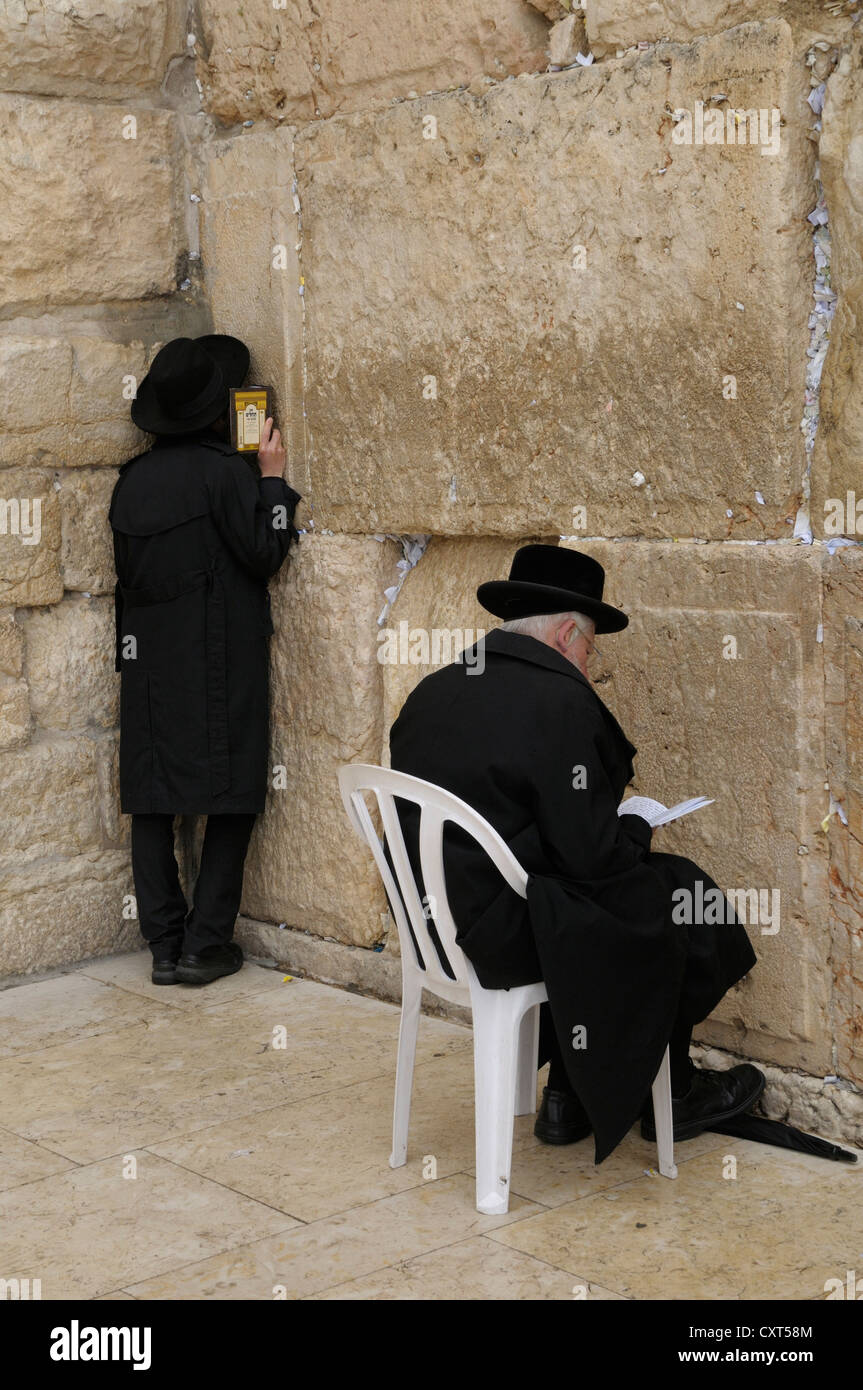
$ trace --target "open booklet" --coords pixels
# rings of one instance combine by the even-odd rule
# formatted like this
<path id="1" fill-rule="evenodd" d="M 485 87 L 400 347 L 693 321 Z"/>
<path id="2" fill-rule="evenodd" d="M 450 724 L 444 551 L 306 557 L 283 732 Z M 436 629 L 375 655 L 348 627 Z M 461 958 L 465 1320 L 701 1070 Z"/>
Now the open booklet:
<path id="1" fill-rule="evenodd" d="M 655 828 L 672 822 L 706 805 L 713 804 L 713 800 L 702 796 L 682 801 L 669 808 L 653 798 L 638 796 L 631 796 L 623 801 L 618 809 L 618 816 L 629 814 L 638 814 Z"/>

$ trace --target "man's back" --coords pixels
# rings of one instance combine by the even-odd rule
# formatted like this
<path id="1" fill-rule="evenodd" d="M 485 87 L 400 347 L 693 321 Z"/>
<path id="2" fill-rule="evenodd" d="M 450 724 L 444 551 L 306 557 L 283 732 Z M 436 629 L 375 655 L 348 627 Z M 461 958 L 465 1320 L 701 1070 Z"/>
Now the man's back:
<path id="1" fill-rule="evenodd" d="M 570 664 L 533 637 L 494 631 L 482 644 L 483 661 L 479 665 L 457 662 L 425 678 L 408 698 L 390 733 L 392 767 L 436 784 L 465 800 L 498 831 L 527 873 L 590 879 L 614 867 L 626 868 L 640 852 L 618 824 L 615 809 L 630 775 L 633 749 L 584 678 Z M 486 856 L 465 833 L 449 827 L 445 840 L 445 860 L 450 901 L 461 943 L 487 986 L 526 983 L 541 978 L 524 902 L 506 886 Z M 418 874 L 417 814 L 406 804 L 400 813 L 411 863 Z M 574 774 L 580 764 L 585 770 L 583 779 Z"/>

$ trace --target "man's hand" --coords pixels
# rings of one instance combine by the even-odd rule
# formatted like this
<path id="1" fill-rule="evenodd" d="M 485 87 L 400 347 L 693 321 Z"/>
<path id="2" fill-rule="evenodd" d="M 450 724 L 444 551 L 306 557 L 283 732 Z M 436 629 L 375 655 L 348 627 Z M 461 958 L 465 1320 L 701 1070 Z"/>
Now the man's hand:
<path id="1" fill-rule="evenodd" d="M 265 422 L 258 451 L 258 457 L 261 469 L 261 475 L 269 477 L 282 477 L 284 472 L 286 457 L 285 450 L 281 442 L 280 432 L 273 428 L 274 422 L 272 417 L 268 417 Z"/>

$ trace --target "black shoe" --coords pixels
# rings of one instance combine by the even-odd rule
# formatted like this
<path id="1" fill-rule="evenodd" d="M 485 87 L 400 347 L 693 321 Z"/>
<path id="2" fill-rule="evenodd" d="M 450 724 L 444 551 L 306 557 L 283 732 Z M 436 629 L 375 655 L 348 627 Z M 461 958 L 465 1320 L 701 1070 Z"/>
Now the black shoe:
<path id="1" fill-rule="evenodd" d="M 765 1076 L 752 1064 L 742 1064 L 725 1071 L 696 1070 L 689 1091 L 681 1097 L 672 1099 L 673 1133 L 675 1141 L 690 1138 L 710 1128 L 713 1123 L 729 1119 L 749 1109 L 765 1089 Z M 651 1103 L 642 1119 L 641 1128 L 642 1137 L 655 1142 L 656 1134 Z"/>
<path id="2" fill-rule="evenodd" d="M 224 944 L 205 948 L 197 954 L 183 954 L 176 965 L 176 980 L 183 983 L 201 985 L 209 983 L 220 977 L 235 973 L 241 969 L 243 964 L 243 955 L 240 946 L 232 941 Z"/>
<path id="3" fill-rule="evenodd" d="M 152 965 L 151 980 L 154 985 L 174 985 L 177 981 L 176 976 L 177 956 L 163 959 L 154 959 Z"/>
<path id="4" fill-rule="evenodd" d="M 542 1104 L 534 1125 L 534 1135 L 545 1143 L 559 1145 L 569 1144 L 587 1137 L 592 1131 L 592 1126 L 577 1096 L 571 1092 L 551 1090 L 546 1086 L 543 1090 Z"/>

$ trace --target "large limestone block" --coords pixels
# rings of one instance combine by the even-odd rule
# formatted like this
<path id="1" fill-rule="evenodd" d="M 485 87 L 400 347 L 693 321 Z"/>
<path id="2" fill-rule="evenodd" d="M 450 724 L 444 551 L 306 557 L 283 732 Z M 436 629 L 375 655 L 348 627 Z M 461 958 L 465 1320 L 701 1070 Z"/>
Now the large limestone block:
<path id="1" fill-rule="evenodd" d="M 825 781 L 823 650 L 820 644 L 820 553 L 806 546 L 593 542 L 579 546 L 606 566 L 606 596 L 631 616 L 626 631 L 598 639 L 602 657 L 594 674 L 598 690 L 639 751 L 634 790 L 671 804 L 692 795 L 712 796 L 716 804 L 654 834 L 653 848 L 685 854 L 703 867 L 722 888 L 779 891 L 779 929 L 764 919 L 746 925 L 759 960 L 749 977 L 726 998 L 698 1035 L 738 1053 L 822 1073 L 831 1071 L 832 989 L 827 847 L 820 825 L 828 805 Z M 773 898 L 763 901 L 769 917 Z"/>
<path id="2" fill-rule="evenodd" d="M 108 598 L 85 599 L 69 597 L 55 607 L 30 613 L 25 620 L 28 677 L 32 712 L 38 727 L 61 730 L 106 729 L 116 726 L 119 718 L 119 682 L 114 672 L 115 622 L 113 601 Z"/>
<path id="3" fill-rule="evenodd" d="M 0 337 L 0 467 L 31 463 L 47 466 L 117 465 L 146 447 L 148 438 L 131 423 L 130 404 L 155 350 L 139 342 L 125 344 L 75 336 L 68 338 L 46 337 Z"/>
<path id="4" fill-rule="evenodd" d="M 108 520 L 108 512 L 117 474 L 111 469 L 88 470 L 77 469 L 61 475 L 59 496 L 61 511 L 62 549 L 61 560 L 64 589 L 93 594 L 113 593 L 115 579 L 112 532 Z"/>
<path id="5" fill-rule="evenodd" d="M 502 0 L 491 10 L 479 0 L 441 0 L 427 8 L 404 0 L 365 0 L 362 6 L 345 7 L 334 0 L 303 1 L 236 6 L 225 0 L 202 0 L 203 43 L 198 46 L 199 74 L 208 107 L 215 117 L 228 124 L 255 118 L 311 120 L 314 116 L 378 106 L 416 91 L 437 90 L 468 82 L 483 73 L 499 79 L 510 74 L 544 69 L 548 25 L 521 0 Z"/>
<path id="6" fill-rule="evenodd" d="M 583 0 L 587 33 L 592 51 L 598 56 L 642 42 L 655 42 L 663 38 L 686 42 L 702 35 L 714 34 L 754 20 L 782 18 L 808 36 L 840 34 L 853 17 L 847 13 L 841 18 L 826 13 L 821 0 L 756 0 Z"/>
<path id="7" fill-rule="evenodd" d="M 23 629 L 13 613 L 5 613 L 0 618 L 0 670 L 3 674 L 16 677 L 21 676 L 23 669 L 24 648 Z"/>
<path id="8" fill-rule="evenodd" d="M 16 864 L 0 870 L 0 977 L 32 973 L 91 957 L 133 949 L 141 943 L 137 920 L 122 915 L 134 890 L 128 856 L 123 850 L 96 850 L 87 853 L 26 866 Z"/>
<path id="9" fill-rule="evenodd" d="M 244 883 L 243 912 L 250 917 L 301 928 L 348 943 L 367 946 L 381 940 L 386 903 L 373 860 L 347 823 L 336 780 L 338 767 L 345 762 L 378 762 L 382 742 L 383 680 L 376 644 L 377 619 L 386 602 L 384 590 L 396 582 L 400 549 L 392 541 L 369 538 L 303 535 L 284 573 L 273 587 L 273 608 L 276 633 L 272 640 L 272 765 L 287 768 L 287 787 L 270 790 L 266 813 L 256 826 Z"/>
<path id="10" fill-rule="evenodd" d="M 27 743 L 30 733 L 30 712 L 27 682 L 0 676 L 0 748 L 5 749 L 23 746 Z"/>
<path id="11" fill-rule="evenodd" d="M 481 99 L 463 91 L 306 127 L 295 142 L 303 221 L 307 311 L 308 409 L 316 518 L 331 529 L 442 533 L 733 536 L 789 535 L 802 483 L 804 453 L 800 431 L 812 280 L 811 201 L 812 147 L 805 138 L 806 68 L 795 62 L 790 28 L 778 22 L 752 25 L 720 37 L 495 86 Z M 763 156 L 757 145 L 674 144 L 672 115 L 722 90 L 734 108 L 781 111 L 779 154 Z M 436 138 L 423 139 L 425 118 L 436 120 Z"/>
<path id="12" fill-rule="evenodd" d="M 25 606 L 54 604 L 62 597 L 63 587 L 59 564 L 61 543 L 60 507 L 50 474 L 27 470 L 10 470 L 0 474 L 0 604 Z"/>
<path id="13" fill-rule="evenodd" d="M 8 613 L 0 617 L 0 750 L 24 746 L 29 741 L 31 726 L 28 688 L 26 680 L 22 679 L 24 650 L 22 626 L 16 621 L 14 614 Z"/>
<path id="14" fill-rule="evenodd" d="M 831 814 L 827 826 L 830 850 L 830 890 L 833 926 L 835 993 L 834 1005 L 838 1073 L 863 1084 L 863 549 L 843 548 L 824 560 L 824 640 L 825 650 L 828 771 Z"/>
<path id="15" fill-rule="evenodd" d="M 124 107 L 5 96 L 0 97 L 0 142 L 4 151 L 4 195 L 0 209 L 0 301 L 23 308 L 113 299 L 135 299 L 171 293 L 176 287 L 176 263 L 179 247 L 175 203 L 176 116 L 165 110 L 137 108 L 137 139 L 123 138 L 124 118 L 130 114 Z"/>
<path id="16" fill-rule="evenodd" d="M 131 829 L 131 816 L 120 811 L 119 760 L 119 729 L 99 738 L 96 745 L 96 769 L 103 845 L 113 848 L 129 846 Z"/>
<path id="17" fill-rule="evenodd" d="M 863 431 L 863 222 L 863 38 L 860 34 L 842 55 L 836 70 L 828 81 L 819 154 L 821 175 L 831 227 L 831 284 L 839 295 L 822 379 L 820 423 L 816 437 L 812 485 L 812 522 L 815 536 L 842 534 L 863 540 L 863 480 L 860 469 L 860 443 Z"/>
<path id="18" fill-rule="evenodd" d="M 297 250 L 299 231 L 293 191 L 292 130 L 286 129 L 274 132 L 260 132 L 210 144 L 201 221 L 202 259 L 214 330 L 241 337 L 251 351 L 250 384 L 268 385 L 273 389 L 275 418 L 287 447 L 287 478 L 305 497 L 308 492 L 305 459 L 302 393 L 302 286 Z"/>
<path id="19" fill-rule="evenodd" d="M 0 871 L 16 871 L 26 864 L 51 857 L 55 860 L 73 856 L 101 846 L 102 836 L 98 801 L 97 744 L 88 737 L 43 736 L 24 749 L 5 753 L 3 759 L 4 794 L 0 806 Z"/>
<path id="20" fill-rule="evenodd" d="M 6 0 L 0 11 L 0 90 L 59 95 L 91 95 L 98 98 L 121 97 L 133 88 L 151 88 L 160 83 L 170 50 L 181 51 L 185 44 L 179 6 L 167 5 L 161 0 L 65 0 Z"/>
<path id="21" fill-rule="evenodd" d="M 389 766 L 389 731 L 407 697 L 422 678 L 450 661 L 499 624 L 500 620 L 481 607 L 476 597 L 476 588 L 485 581 L 508 578 L 512 558 L 519 545 L 541 541 L 557 544 L 557 538 L 527 538 L 519 541 L 501 538 L 432 538 L 417 565 L 409 571 L 377 634 L 378 656 L 383 669 L 385 698 L 384 740 L 381 761 Z"/>

